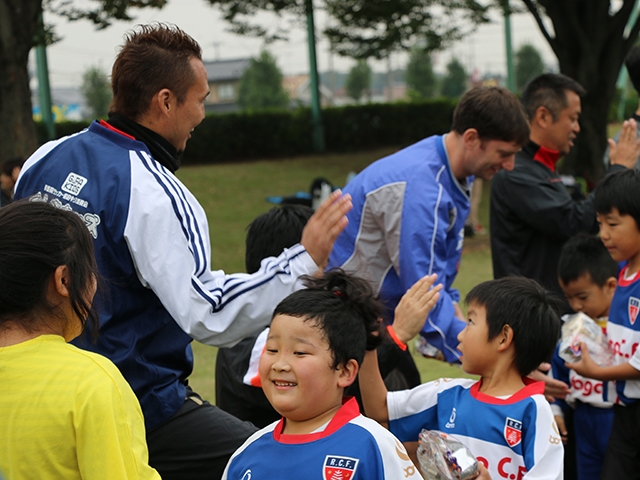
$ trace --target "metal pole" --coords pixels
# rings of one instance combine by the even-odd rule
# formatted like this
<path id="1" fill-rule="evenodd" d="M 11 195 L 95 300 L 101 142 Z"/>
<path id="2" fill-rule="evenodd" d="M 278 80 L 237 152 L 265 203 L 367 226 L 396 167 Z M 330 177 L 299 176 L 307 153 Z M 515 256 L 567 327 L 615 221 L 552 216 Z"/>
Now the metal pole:
<path id="1" fill-rule="evenodd" d="M 52 112 L 52 105 L 50 88 L 48 70 L 45 41 L 44 28 L 42 13 L 40 13 L 39 21 L 40 27 L 39 43 L 36 47 L 35 51 L 36 55 L 36 61 L 40 110 L 42 116 L 42 120 L 46 127 L 47 136 L 47 140 L 52 140 L 55 136 L 55 127 Z"/>
<path id="2" fill-rule="evenodd" d="M 505 40 L 507 71 L 507 88 L 514 93 L 516 91 L 514 70 L 512 45 L 511 36 L 510 11 L 509 0 L 504 0 Z"/>
<path id="3" fill-rule="evenodd" d="M 314 149 L 317 153 L 324 152 L 325 148 L 324 133 L 321 115 L 319 87 L 316 56 L 315 33 L 313 10 L 313 0 L 306 0 L 307 23 L 309 55 L 310 78 L 311 96 L 312 130 L 312 137 Z"/>

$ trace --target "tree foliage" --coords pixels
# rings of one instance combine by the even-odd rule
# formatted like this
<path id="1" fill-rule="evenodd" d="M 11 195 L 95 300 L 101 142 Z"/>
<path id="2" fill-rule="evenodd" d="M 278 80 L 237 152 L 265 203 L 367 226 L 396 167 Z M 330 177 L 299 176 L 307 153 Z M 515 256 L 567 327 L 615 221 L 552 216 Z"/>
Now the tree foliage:
<path id="1" fill-rule="evenodd" d="M 636 41 L 640 27 L 640 18 L 628 25 L 636 0 L 623 0 L 615 2 L 608 0 L 522 0 L 558 59 L 560 72 L 576 80 L 588 91 L 582 101 L 581 132 L 576 139 L 574 147 L 563 163 L 563 168 L 569 173 L 583 175 L 590 180 L 595 180 L 604 174 L 602 158 L 607 144 L 607 120 L 609 106 L 614 96 L 617 77 L 627 52 Z M 553 28 L 548 28 L 549 22 Z"/>
<path id="2" fill-rule="evenodd" d="M 277 65 L 274 57 L 267 51 L 263 50 L 258 58 L 252 58 L 248 66 L 242 75 L 239 86 L 239 93 L 238 102 L 242 109 L 247 110 L 256 110 L 270 108 L 286 108 L 289 102 L 289 98 L 282 85 L 283 76 Z"/>
<path id="3" fill-rule="evenodd" d="M 67 18 L 73 21 L 84 19 L 89 20 L 96 25 L 97 29 L 103 29 L 111 25 L 113 20 L 131 21 L 135 18 L 130 15 L 130 8 L 145 8 L 150 7 L 157 8 L 161 8 L 165 6 L 168 0 L 94 0 L 92 3 L 93 7 L 89 7 L 86 2 L 74 2 L 71 0 L 42 0 L 43 8 L 53 13 Z M 81 3 L 85 7 L 80 7 L 77 3 Z"/>
<path id="4" fill-rule="evenodd" d="M 428 98 L 435 96 L 437 85 L 437 79 L 433 69 L 431 54 L 423 48 L 416 46 L 411 51 L 407 65 L 406 70 L 405 80 L 411 96 L 421 99 Z"/>
<path id="5" fill-rule="evenodd" d="M 324 32 L 338 54 L 358 59 L 375 58 L 386 58 L 391 52 L 410 49 L 417 39 L 426 40 L 426 49 L 434 50 L 460 38 L 477 24 L 488 21 L 486 2 L 469 0 L 324 0 L 324 8 L 332 20 Z M 220 7 L 224 19 L 230 23 L 232 32 L 260 36 L 269 41 L 284 39 L 292 25 L 304 19 L 312 0 L 208 0 L 211 4 Z M 268 27 L 255 23 L 254 18 L 259 12 L 271 12 L 274 16 Z"/>
<path id="6" fill-rule="evenodd" d="M 31 94 L 27 67 L 29 52 L 35 44 L 49 43 L 56 38 L 55 33 L 50 26 L 42 25 L 39 20 L 43 9 L 74 20 L 87 19 L 93 22 L 97 28 L 106 28 L 112 20 L 132 20 L 131 9 L 150 7 L 162 8 L 168 0 L 95 0 L 91 2 L 67 0 L 0 0 L 0 130 L 7 135 L 0 144 L 0 162 L 13 157 L 26 157 L 32 153 L 37 146 L 36 132 L 32 116 Z"/>
<path id="7" fill-rule="evenodd" d="M 464 93 L 467 88 L 468 75 L 462 63 L 456 58 L 452 58 L 446 66 L 446 74 L 443 80 L 441 90 L 441 94 L 446 97 L 453 98 L 459 97 Z"/>
<path id="8" fill-rule="evenodd" d="M 543 73 L 544 69 L 544 64 L 540 53 L 532 44 L 524 44 L 515 52 L 515 73 L 516 87 L 520 92 L 526 84 L 532 79 Z"/>
<path id="9" fill-rule="evenodd" d="M 326 28 L 325 33 L 339 54 L 356 58 L 386 58 L 391 53 L 398 50 L 409 50 L 418 40 L 423 41 L 425 50 L 430 51 L 439 49 L 461 38 L 478 24 L 488 22 L 486 2 L 450 0 L 431 1 L 419 0 L 326 0 L 327 11 L 333 20 L 333 26 Z"/>
<path id="10" fill-rule="evenodd" d="M 112 97 L 112 93 L 109 80 L 107 75 L 100 67 L 91 67 L 83 73 L 82 82 L 80 89 L 93 118 L 106 118 L 108 110 Z"/>
<path id="11" fill-rule="evenodd" d="M 354 66 L 351 69 L 346 80 L 345 88 L 348 96 L 358 102 L 369 89 L 371 81 L 371 69 L 366 60 L 358 60 Z"/>

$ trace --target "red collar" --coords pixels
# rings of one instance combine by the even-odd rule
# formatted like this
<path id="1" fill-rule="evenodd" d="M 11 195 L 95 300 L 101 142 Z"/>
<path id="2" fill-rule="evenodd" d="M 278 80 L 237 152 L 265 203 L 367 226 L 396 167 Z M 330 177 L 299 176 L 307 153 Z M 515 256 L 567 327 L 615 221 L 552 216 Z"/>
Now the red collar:
<path id="1" fill-rule="evenodd" d="M 102 126 L 108 129 L 124 136 L 128 138 L 133 140 L 137 140 L 136 138 L 114 127 L 105 121 L 100 119 L 99 124 Z"/>
<path id="2" fill-rule="evenodd" d="M 628 286 L 632 284 L 637 281 L 640 277 L 640 271 L 636 272 L 636 273 L 632 278 L 628 279 L 625 278 L 625 276 L 629 266 L 628 262 L 622 269 L 619 274 L 618 281 L 618 285 L 624 287 Z"/>
<path id="3" fill-rule="evenodd" d="M 559 151 L 549 149 L 543 146 L 539 146 L 539 147 L 533 158 L 533 160 L 537 161 L 548 167 L 552 172 L 556 172 L 555 167 L 557 162 L 562 155 Z"/>
<path id="4" fill-rule="evenodd" d="M 479 390 L 483 380 L 478 381 L 471 387 L 470 392 L 473 398 L 484 403 L 502 405 L 513 404 L 536 394 L 544 394 L 545 384 L 541 381 L 536 381 L 527 377 L 522 378 L 525 386 L 507 399 L 502 399 L 481 393 Z"/>
<path id="5" fill-rule="evenodd" d="M 273 432 L 273 436 L 276 441 L 287 444 L 300 444 L 315 441 L 328 436 L 332 434 L 353 419 L 360 415 L 359 407 L 355 397 L 344 397 L 342 406 L 327 425 L 323 431 L 314 433 L 295 435 L 281 433 L 283 432 L 285 418 L 281 419 L 276 426 Z"/>

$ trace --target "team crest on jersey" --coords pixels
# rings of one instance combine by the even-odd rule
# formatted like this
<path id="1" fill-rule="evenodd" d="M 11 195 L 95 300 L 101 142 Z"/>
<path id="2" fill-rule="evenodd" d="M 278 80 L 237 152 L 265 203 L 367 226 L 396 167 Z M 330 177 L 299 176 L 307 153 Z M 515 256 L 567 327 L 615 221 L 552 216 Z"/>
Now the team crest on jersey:
<path id="1" fill-rule="evenodd" d="M 507 417 L 505 424 L 504 433 L 505 439 L 510 447 L 514 447 L 518 445 L 521 441 L 522 435 L 522 422 L 515 420 L 511 418 Z"/>
<path id="2" fill-rule="evenodd" d="M 354 458 L 332 455 L 326 455 L 323 467 L 323 480 L 349 480 L 354 476 L 359 460 Z"/>
<path id="3" fill-rule="evenodd" d="M 640 309 L 640 299 L 639 299 L 635 297 L 631 297 L 629 298 L 628 307 L 628 312 L 631 325 L 634 325 Z"/>

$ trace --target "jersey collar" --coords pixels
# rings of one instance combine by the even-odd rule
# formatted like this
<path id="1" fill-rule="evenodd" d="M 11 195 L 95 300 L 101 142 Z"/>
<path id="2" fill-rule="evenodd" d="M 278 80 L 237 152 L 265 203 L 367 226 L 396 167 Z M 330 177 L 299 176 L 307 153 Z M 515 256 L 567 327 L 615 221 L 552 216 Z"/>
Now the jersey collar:
<path id="1" fill-rule="evenodd" d="M 296 435 L 284 434 L 282 433 L 284 426 L 285 419 L 283 417 L 277 424 L 273 432 L 273 436 L 276 441 L 286 444 L 299 444 L 312 442 L 329 436 L 334 433 L 353 419 L 360 415 L 359 407 L 355 397 L 344 397 L 342 406 L 327 425 L 323 431 L 313 433 Z"/>

